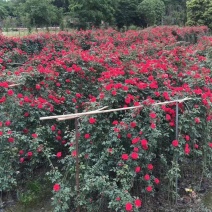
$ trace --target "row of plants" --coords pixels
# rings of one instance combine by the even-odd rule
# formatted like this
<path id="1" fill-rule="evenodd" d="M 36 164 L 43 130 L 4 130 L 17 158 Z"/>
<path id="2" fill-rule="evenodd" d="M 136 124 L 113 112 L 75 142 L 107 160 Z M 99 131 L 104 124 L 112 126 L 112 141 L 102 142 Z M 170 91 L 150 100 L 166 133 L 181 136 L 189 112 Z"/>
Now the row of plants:
<path id="1" fill-rule="evenodd" d="M 211 112 L 212 90 L 211 61 L 212 38 L 208 36 L 208 27 L 190 27 L 182 28 L 165 26 L 146 29 L 141 31 L 129 31 L 121 33 L 111 29 L 101 30 L 74 31 L 70 33 L 62 32 L 56 35 L 46 34 L 34 35 L 22 38 L 12 38 L 0 37 L 0 111 L 0 143 L 1 147 L 0 158 L 0 192 L 19 190 L 23 183 L 40 167 L 48 167 L 46 176 L 52 182 L 54 211 L 104 211 L 138 211 L 151 200 L 153 204 L 163 204 L 163 199 L 172 203 L 182 194 L 179 188 L 184 172 L 192 167 L 198 175 L 189 181 L 197 192 L 201 187 L 201 180 L 210 177 L 212 156 L 211 125 L 212 116 Z M 39 117 L 59 115 L 94 110 L 106 106 L 110 109 L 134 106 L 143 106 L 136 109 L 117 112 L 81 116 L 78 120 L 77 133 L 75 120 L 57 121 L 53 118 L 42 122 Z M 159 105 L 153 103 L 182 99 L 186 97 L 192 98 L 188 101 L 179 103 L 179 122 L 176 122 L 176 103 Z M 79 159 L 79 188 L 76 184 L 76 159 Z M 76 149 L 76 139 L 79 139 L 79 150 Z"/>

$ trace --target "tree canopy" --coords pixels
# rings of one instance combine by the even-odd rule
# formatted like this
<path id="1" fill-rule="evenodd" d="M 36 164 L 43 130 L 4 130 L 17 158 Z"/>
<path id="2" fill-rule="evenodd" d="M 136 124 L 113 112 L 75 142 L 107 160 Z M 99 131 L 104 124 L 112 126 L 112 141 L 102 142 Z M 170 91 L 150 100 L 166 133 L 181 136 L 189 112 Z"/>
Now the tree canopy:
<path id="1" fill-rule="evenodd" d="M 163 1 L 161 0 L 143 0 L 138 6 L 138 8 L 137 8 L 140 14 L 143 18 L 145 20 L 145 24 L 148 26 L 159 24 L 160 26 L 163 15 L 164 17 L 165 11 L 165 5 Z"/>
<path id="2" fill-rule="evenodd" d="M 107 22 L 111 25 L 114 21 L 115 8 L 116 8 L 115 4 L 113 0 L 70 0 L 70 4 L 69 8 L 72 16 L 79 19 L 79 23 L 81 23 L 81 26 L 84 27 L 90 24 L 97 27 L 100 26 L 100 25 L 102 21 Z"/>
<path id="3" fill-rule="evenodd" d="M 59 24 L 59 22 L 61 18 L 62 11 L 52 4 L 52 0 L 44 0 L 40 1 L 36 0 L 27 0 L 23 3 L 19 3 L 17 10 L 17 15 L 22 19 L 29 23 L 26 23 L 32 26 L 49 26 L 56 23 Z"/>
<path id="4" fill-rule="evenodd" d="M 190 0 L 188 1 L 187 2 L 187 25 L 206 25 L 212 28 L 212 1 L 210 0 Z"/>
<path id="5" fill-rule="evenodd" d="M 134 26 L 144 27 L 148 26 L 165 24 L 166 25 L 206 25 L 212 28 L 212 0 L 115 0 L 46 0 L 12 0 L 8 1 L 0 0 L 0 19 L 2 20 L 8 17 L 15 17 L 18 21 L 19 25 L 32 26 L 38 26 L 59 25 L 62 21 L 64 15 L 69 18 L 68 23 L 72 21 L 69 20 L 75 20 L 75 26 L 79 28 L 98 27 L 103 23 L 112 26 L 116 26 L 119 28 Z"/>

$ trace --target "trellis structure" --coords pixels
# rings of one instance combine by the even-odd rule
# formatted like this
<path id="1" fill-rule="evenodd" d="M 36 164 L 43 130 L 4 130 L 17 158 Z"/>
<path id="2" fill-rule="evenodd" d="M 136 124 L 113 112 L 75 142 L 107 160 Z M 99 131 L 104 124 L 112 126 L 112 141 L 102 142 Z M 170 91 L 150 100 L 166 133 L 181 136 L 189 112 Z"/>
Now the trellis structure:
<path id="1" fill-rule="evenodd" d="M 139 106 L 127 107 L 112 109 L 104 110 L 109 106 L 105 106 L 103 107 L 92 111 L 86 112 L 77 113 L 77 111 L 73 114 L 62 115 L 43 117 L 41 117 L 40 120 L 44 120 L 55 119 L 58 121 L 63 121 L 73 119 L 75 119 L 75 127 L 76 155 L 76 186 L 78 197 L 80 193 L 79 192 L 80 185 L 79 180 L 79 174 L 80 170 L 79 163 L 79 150 L 78 131 L 78 118 L 82 116 L 100 114 L 105 113 L 109 113 L 119 111 L 127 110 L 131 110 L 144 107 L 146 106 L 145 104 L 141 103 Z M 151 104 L 149 105 L 152 106 L 157 106 L 169 104 L 176 103 L 176 121 L 175 119 L 176 125 L 176 130 L 175 128 L 176 136 L 176 140 L 178 140 L 178 136 L 179 116 L 179 103 L 185 102 L 186 101 L 194 99 L 192 98 L 186 97 L 182 99 L 173 100 L 171 101 L 159 102 Z M 175 179 L 176 191 L 176 201 L 177 203 L 178 183 L 178 179 L 177 174 Z M 78 205 L 77 210 L 77 212 L 80 212 L 80 208 Z M 176 163 L 178 163 L 178 157 L 176 157 Z"/>

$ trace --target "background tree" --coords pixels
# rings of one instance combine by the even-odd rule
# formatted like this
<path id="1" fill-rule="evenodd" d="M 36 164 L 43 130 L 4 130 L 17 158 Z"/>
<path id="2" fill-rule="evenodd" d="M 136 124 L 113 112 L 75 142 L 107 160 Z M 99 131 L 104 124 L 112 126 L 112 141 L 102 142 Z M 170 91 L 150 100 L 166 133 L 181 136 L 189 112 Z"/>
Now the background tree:
<path id="1" fill-rule="evenodd" d="M 0 20 L 4 18 L 8 15 L 8 11 L 7 11 L 5 2 L 2 0 L 0 0 Z"/>
<path id="2" fill-rule="evenodd" d="M 69 4 L 70 4 L 69 0 L 53 0 L 52 4 L 57 7 L 60 8 L 62 8 L 64 13 L 70 12 L 69 11 Z"/>
<path id="3" fill-rule="evenodd" d="M 142 0 L 118 0 L 117 2 L 117 6 L 115 16 L 116 24 L 118 27 L 119 28 L 123 28 L 121 27 L 125 26 L 129 27 L 130 25 L 141 26 L 142 26 L 142 21 L 139 15 L 139 13 L 137 9 L 138 5 L 138 4 L 142 2 Z"/>
<path id="4" fill-rule="evenodd" d="M 4 18 L 8 15 L 7 11 L 4 7 L 0 5 L 0 20 Z"/>
<path id="5" fill-rule="evenodd" d="M 163 24 L 166 25 L 175 25 L 184 26 L 186 22 L 187 17 L 186 10 L 186 1 L 188 0 L 163 0 L 166 8 L 165 11 L 165 15 L 163 17 Z"/>
<path id="6" fill-rule="evenodd" d="M 165 5 L 163 1 L 161 0 L 143 0 L 138 6 L 138 11 L 143 19 L 144 19 L 146 27 L 147 26 L 151 26 L 156 24 L 159 25 L 162 23 L 162 19 L 165 13 Z"/>
<path id="7" fill-rule="evenodd" d="M 212 1 L 210 0 L 188 0 L 186 6 L 187 4 L 187 22 L 186 24 L 190 26 L 193 25 L 206 25 L 210 28 L 212 29 Z"/>
<path id="8" fill-rule="evenodd" d="M 84 28 L 91 26 L 99 27 L 102 21 L 111 24 L 115 23 L 114 22 L 114 15 L 116 6 L 116 2 L 112 0 L 71 0 L 69 8 L 73 17 L 79 19 L 78 26 Z"/>
<path id="9" fill-rule="evenodd" d="M 58 24 L 60 24 L 60 22 L 62 18 L 62 10 L 57 8 L 57 7 L 52 4 L 52 0 L 41 0 L 43 1 L 37 0 L 27 0 L 23 3 L 19 3 L 18 6 L 17 10 L 17 14 L 22 21 L 26 20 L 25 25 L 26 23 L 27 27 L 34 26 L 32 27 L 44 26 L 48 26 Z"/>

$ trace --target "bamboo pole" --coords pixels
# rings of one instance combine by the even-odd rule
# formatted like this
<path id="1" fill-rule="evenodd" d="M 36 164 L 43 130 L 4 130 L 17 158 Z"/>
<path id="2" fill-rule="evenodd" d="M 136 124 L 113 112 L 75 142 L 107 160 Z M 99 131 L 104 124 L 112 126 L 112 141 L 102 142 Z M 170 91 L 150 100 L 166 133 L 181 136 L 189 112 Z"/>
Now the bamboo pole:
<path id="1" fill-rule="evenodd" d="M 57 121 L 68 120 L 78 118 L 84 115 L 79 115 L 71 114 L 70 116 L 62 118 L 58 118 Z M 105 107 L 95 110 L 96 111 L 100 111 L 108 107 L 109 106 L 105 106 Z M 59 119 L 61 120 L 58 120 Z"/>
<path id="2" fill-rule="evenodd" d="M 68 117 L 56 117 L 57 121 L 65 121 L 63 120 L 73 119 L 74 117 L 86 115 L 93 115 L 95 114 L 106 113 L 120 111 L 134 109 L 144 107 L 144 105 L 140 105 L 138 106 L 128 107 L 124 108 L 112 109 L 101 111 L 96 111 L 84 112 L 75 114 L 74 113 L 72 117 L 71 115 Z M 191 98 L 187 98 L 186 96 L 186 98 L 178 100 L 169 101 L 157 103 L 151 104 L 151 106 L 163 105 L 172 103 L 176 103 L 176 102 L 180 103 L 185 101 L 188 100 L 193 99 Z"/>
<path id="3" fill-rule="evenodd" d="M 19 84 L 21 83 L 17 84 L 13 84 L 7 86 L 9 87 L 14 87 L 22 84 Z"/>
<path id="4" fill-rule="evenodd" d="M 63 118 L 64 117 L 69 118 L 67 117 L 71 117 L 75 118 L 81 116 L 77 114 L 79 113 L 75 113 L 75 114 L 60 115 L 55 116 L 41 117 L 40 120 L 41 120 L 56 119 L 62 117 Z M 99 109 L 93 111 L 96 111 L 103 110 L 104 109 L 108 107 L 109 106 L 105 106 Z"/>
<path id="5" fill-rule="evenodd" d="M 51 116 L 45 117 L 41 117 L 40 120 L 57 119 L 58 121 L 67 120 L 61 118 L 67 118 L 71 119 L 71 117 L 73 117 L 75 118 L 79 116 L 87 115 L 91 115 L 103 113 L 113 112 L 127 110 L 139 108 L 146 106 L 143 104 L 142 104 L 138 106 L 127 107 L 123 108 L 111 109 L 102 111 L 98 110 L 97 110 L 86 112 L 71 114 L 63 115 Z M 173 103 L 177 103 L 175 102 L 181 103 L 185 101 L 193 99 L 194 98 L 190 98 L 186 97 L 186 98 L 176 100 L 161 102 L 155 103 L 150 105 L 152 106 L 163 105 Z"/>

